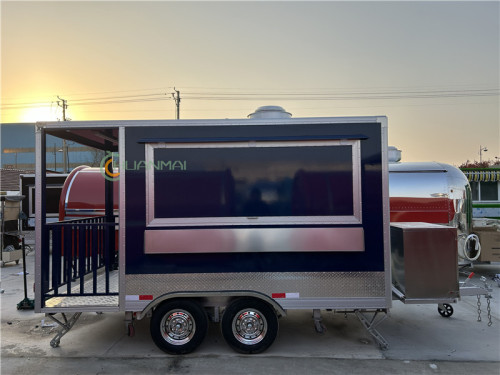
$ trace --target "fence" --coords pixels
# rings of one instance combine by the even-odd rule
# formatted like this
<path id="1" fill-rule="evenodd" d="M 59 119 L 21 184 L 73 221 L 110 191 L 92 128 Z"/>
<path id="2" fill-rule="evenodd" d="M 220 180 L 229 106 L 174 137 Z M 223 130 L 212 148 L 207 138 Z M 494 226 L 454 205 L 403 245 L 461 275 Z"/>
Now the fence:
<path id="1" fill-rule="evenodd" d="M 115 241 L 116 226 L 115 222 L 105 222 L 105 216 L 71 220 L 47 224 L 43 227 L 46 232 L 45 241 L 42 245 L 42 288 L 43 302 L 49 298 L 61 296 L 65 297 L 113 295 L 118 295 L 117 291 L 110 290 L 110 274 L 117 266 L 116 260 Z"/>

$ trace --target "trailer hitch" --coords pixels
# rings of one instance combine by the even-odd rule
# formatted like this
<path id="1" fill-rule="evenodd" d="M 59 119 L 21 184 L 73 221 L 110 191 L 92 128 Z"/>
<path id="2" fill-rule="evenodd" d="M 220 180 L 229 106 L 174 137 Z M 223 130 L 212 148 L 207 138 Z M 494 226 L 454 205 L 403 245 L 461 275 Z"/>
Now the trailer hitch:
<path id="1" fill-rule="evenodd" d="M 483 276 L 480 277 L 480 281 L 484 284 L 481 286 L 476 285 L 466 286 L 466 285 L 472 278 L 474 276 L 474 272 L 472 272 L 465 281 L 460 283 L 460 297 L 477 295 L 477 305 L 478 317 L 477 321 L 480 322 L 482 321 L 481 314 L 481 296 L 484 295 L 486 299 L 487 303 L 488 326 L 492 326 L 491 310 L 490 301 L 492 297 L 492 290 L 491 286 L 487 283 L 487 279 Z"/>

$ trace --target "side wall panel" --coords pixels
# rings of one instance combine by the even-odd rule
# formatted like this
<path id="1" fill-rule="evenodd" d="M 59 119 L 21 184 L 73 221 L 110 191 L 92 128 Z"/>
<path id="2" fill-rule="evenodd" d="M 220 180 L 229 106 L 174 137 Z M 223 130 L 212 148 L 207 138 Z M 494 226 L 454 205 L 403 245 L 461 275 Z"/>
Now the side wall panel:
<path id="1" fill-rule="evenodd" d="M 125 282 L 127 296 L 150 295 L 156 298 L 163 294 L 178 291 L 254 290 L 271 296 L 274 293 L 291 293 L 301 301 L 283 306 L 295 307 L 318 305 L 315 301 L 333 297 L 337 299 L 336 304 L 320 303 L 320 306 L 382 308 L 390 306 L 390 287 L 387 281 L 390 276 L 387 257 L 389 244 L 387 240 L 388 207 L 387 176 L 383 174 L 382 160 L 385 131 L 381 123 L 352 123 L 348 124 L 316 124 L 229 126 L 133 128 L 126 128 L 125 146 L 126 152 L 126 190 L 125 194 L 126 234 Z M 144 251 L 145 233 L 147 228 L 146 193 L 145 139 L 190 139 L 194 142 L 202 142 L 208 138 L 221 137 L 249 138 L 253 136 L 277 138 L 281 137 L 322 136 L 341 137 L 350 134 L 364 135 L 361 144 L 361 180 L 362 226 L 364 234 L 364 251 L 356 252 L 302 251 L 292 252 L 274 252 L 270 250 L 257 252 L 194 253 L 148 254 Z M 282 225 L 277 228 L 348 228 L 357 226 L 349 224 L 311 225 Z M 203 229 L 223 229 L 227 226 L 214 226 Z M 249 226 L 235 225 L 230 228 L 245 229 Z M 278 227 L 270 225 L 261 227 L 266 229 Z M 176 226 L 176 230 L 193 228 Z M 159 227 L 163 231 L 169 227 Z"/>

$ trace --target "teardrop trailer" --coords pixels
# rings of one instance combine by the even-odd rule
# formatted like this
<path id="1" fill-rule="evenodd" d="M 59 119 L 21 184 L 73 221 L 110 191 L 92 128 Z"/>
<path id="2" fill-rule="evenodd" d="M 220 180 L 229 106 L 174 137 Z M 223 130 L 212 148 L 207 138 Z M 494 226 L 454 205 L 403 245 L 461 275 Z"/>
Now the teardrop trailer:
<path id="1" fill-rule="evenodd" d="M 231 348 L 244 353 L 257 353 L 269 348 L 278 334 L 278 319 L 291 309 L 313 309 L 316 329 L 322 330 L 320 310 L 327 309 L 355 314 L 383 348 L 388 344 L 375 328 L 386 318 L 392 302 L 387 146 L 387 119 L 382 117 L 322 118 L 261 118 L 255 117 L 241 120 L 186 120 L 41 123 L 37 125 L 37 159 L 36 286 L 35 311 L 45 313 L 62 327 L 50 344 L 55 348 L 83 312 L 124 311 L 127 330 L 132 334 L 134 320 L 150 317 L 151 336 L 156 345 L 166 352 L 176 354 L 192 352 L 203 341 L 210 319 L 220 323 L 222 334 Z M 101 215 L 46 223 L 44 211 L 45 139 L 47 133 L 106 151 L 109 158 L 113 154 L 119 172 L 110 169 L 109 159 L 103 159 L 104 209 Z M 114 203 L 113 182 L 118 179 L 118 205 Z M 440 296 L 433 295 L 436 304 Z"/>

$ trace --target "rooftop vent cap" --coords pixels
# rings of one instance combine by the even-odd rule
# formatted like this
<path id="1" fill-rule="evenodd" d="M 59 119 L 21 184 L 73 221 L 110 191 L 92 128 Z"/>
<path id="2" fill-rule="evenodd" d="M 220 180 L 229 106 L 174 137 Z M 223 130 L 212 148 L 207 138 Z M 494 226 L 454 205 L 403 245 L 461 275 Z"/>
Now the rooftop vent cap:
<path id="1" fill-rule="evenodd" d="M 388 159 L 389 163 L 396 163 L 401 161 L 401 157 L 402 151 L 393 146 L 389 146 L 388 149 Z"/>
<path id="2" fill-rule="evenodd" d="M 247 116 L 248 118 L 253 119 L 280 119 L 289 118 L 292 116 L 291 113 L 287 112 L 280 106 L 261 106 L 253 113 Z"/>

